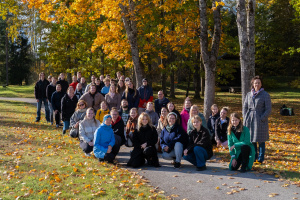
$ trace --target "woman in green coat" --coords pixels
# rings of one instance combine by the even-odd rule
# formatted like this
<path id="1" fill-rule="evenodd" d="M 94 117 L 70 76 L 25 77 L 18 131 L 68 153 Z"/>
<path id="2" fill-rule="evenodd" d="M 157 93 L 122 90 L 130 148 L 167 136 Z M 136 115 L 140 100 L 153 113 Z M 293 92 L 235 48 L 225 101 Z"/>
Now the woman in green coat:
<path id="1" fill-rule="evenodd" d="M 231 170 L 238 170 L 241 165 L 241 172 L 245 172 L 251 170 L 255 157 L 255 152 L 253 144 L 250 141 L 250 133 L 248 128 L 242 125 L 242 123 L 240 117 L 237 113 L 232 113 L 230 117 L 230 123 L 228 127 L 228 146 L 230 151 L 231 159 L 229 166 L 230 171 Z"/>

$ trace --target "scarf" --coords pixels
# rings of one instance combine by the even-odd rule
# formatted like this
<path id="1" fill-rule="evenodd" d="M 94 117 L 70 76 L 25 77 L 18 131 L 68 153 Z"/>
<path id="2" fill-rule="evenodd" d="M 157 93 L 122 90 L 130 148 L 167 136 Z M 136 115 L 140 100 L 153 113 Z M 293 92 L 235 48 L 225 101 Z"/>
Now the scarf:
<path id="1" fill-rule="evenodd" d="M 126 136 L 128 136 L 130 132 L 134 132 L 136 128 L 138 119 L 138 116 L 137 116 L 134 118 L 130 117 L 126 125 Z"/>
<path id="2" fill-rule="evenodd" d="M 254 98 L 255 98 L 257 94 L 258 94 L 262 91 L 264 91 L 264 88 L 260 88 L 259 91 L 255 91 L 254 87 L 251 91 L 253 96 L 251 97 Z"/>
<path id="3" fill-rule="evenodd" d="M 175 125 L 170 126 L 168 125 L 164 128 L 166 128 L 168 132 L 172 132 L 171 131 L 174 126 Z"/>
<path id="4" fill-rule="evenodd" d="M 190 108 L 185 108 L 185 110 L 189 113 L 190 112 Z"/>

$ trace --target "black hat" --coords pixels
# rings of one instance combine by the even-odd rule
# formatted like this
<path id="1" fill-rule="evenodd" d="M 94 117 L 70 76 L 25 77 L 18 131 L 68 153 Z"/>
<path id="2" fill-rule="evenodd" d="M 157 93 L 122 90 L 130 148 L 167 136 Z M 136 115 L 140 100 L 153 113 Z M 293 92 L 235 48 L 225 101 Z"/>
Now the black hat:
<path id="1" fill-rule="evenodd" d="M 143 78 L 142 81 L 142 82 L 147 81 L 148 82 L 147 78 Z"/>

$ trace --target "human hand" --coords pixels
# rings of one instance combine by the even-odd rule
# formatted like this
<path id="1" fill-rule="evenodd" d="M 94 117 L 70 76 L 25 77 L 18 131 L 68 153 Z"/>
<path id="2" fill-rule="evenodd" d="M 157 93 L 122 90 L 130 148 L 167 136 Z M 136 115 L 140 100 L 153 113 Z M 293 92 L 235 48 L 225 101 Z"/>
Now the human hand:
<path id="1" fill-rule="evenodd" d="M 147 144 L 148 143 L 145 143 L 141 145 L 141 148 L 144 149 L 146 148 Z"/>
<path id="2" fill-rule="evenodd" d="M 87 143 L 91 146 L 94 146 L 93 142 L 92 141 L 90 142 Z"/>
<path id="3" fill-rule="evenodd" d="M 184 156 L 187 156 L 188 154 L 188 150 L 186 148 L 184 151 Z"/>
<path id="4" fill-rule="evenodd" d="M 220 140 L 216 140 L 217 144 L 218 147 L 222 145 L 221 141 Z"/>
<path id="5" fill-rule="evenodd" d="M 232 162 L 232 167 L 236 167 L 237 163 L 236 159 L 233 159 Z"/>
<path id="6" fill-rule="evenodd" d="M 36 99 L 37 102 L 39 102 L 39 99 Z"/>
<path id="7" fill-rule="evenodd" d="M 112 149 L 112 146 L 108 146 L 108 148 L 107 153 L 111 153 Z"/>
<path id="8" fill-rule="evenodd" d="M 75 125 L 75 126 L 73 127 L 78 128 L 80 121 L 78 121 Z"/>
<path id="9" fill-rule="evenodd" d="M 58 110 L 55 110 L 55 114 L 57 114 Z"/>
<path id="10" fill-rule="evenodd" d="M 164 149 L 165 152 L 168 152 L 169 148 L 168 146 L 165 146 Z"/>

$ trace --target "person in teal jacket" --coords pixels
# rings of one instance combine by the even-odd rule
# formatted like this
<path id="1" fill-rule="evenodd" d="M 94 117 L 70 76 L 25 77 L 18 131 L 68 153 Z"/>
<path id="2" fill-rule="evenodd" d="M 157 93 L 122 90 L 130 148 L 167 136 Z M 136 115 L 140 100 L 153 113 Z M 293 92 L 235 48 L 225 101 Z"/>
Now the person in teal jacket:
<path id="1" fill-rule="evenodd" d="M 112 163 L 115 158 L 116 154 L 117 154 L 115 149 L 113 148 L 115 143 L 115 139 L 113 129 L 112 130 L 111 125 L 112 117 L 108 114 L 104 116 L 103 121 L 99 128 L 95 131 L 94 136 L 94 149 L 93 149 L 95 157 L 99 159 L 99 161 L 107 161 L 111 163 Z"/>
<path id="2" fill-rule="evenodd" d="M 236 113 L 232 113 L 230 116 L 230 123 L 228 127 L 228 146 L 230 151 L 231 159 L 229 166 L 230 171 L 231 170 L 238 170 L 241 165 L 241 172 L 245 172 L 251 170 L 255 157 L 255 152 L 253 144 L 250 141 L 250 133 L 248 128 L 242 125 L 241 119 L 239 115 Z"/>

